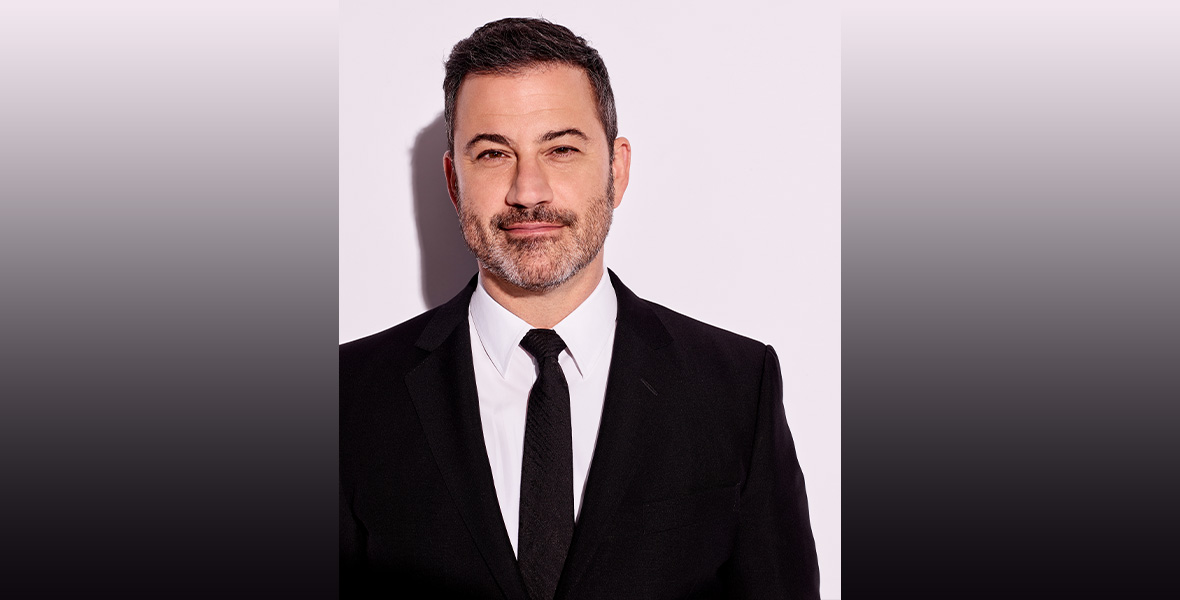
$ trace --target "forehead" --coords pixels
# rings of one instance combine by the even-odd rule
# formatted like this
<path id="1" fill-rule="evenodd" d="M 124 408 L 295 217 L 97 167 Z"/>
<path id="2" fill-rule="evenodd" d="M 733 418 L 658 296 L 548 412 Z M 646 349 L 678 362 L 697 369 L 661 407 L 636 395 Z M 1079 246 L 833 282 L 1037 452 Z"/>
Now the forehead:
<path id="1" fill-rule="evenodd" d="M 513 74 L 475 74 L 465 77 L 456 97 L 455 119 L 456 138 L 463 134 L 526 132 L 534 130 L 543 131 L 576 127 L 592 135 L 590 131 L 604 135 L 601 125 L 598 121 L 597 104 L 588 76 L 581 68 L 560 64 L 548 64 L 529 68 Z"/>

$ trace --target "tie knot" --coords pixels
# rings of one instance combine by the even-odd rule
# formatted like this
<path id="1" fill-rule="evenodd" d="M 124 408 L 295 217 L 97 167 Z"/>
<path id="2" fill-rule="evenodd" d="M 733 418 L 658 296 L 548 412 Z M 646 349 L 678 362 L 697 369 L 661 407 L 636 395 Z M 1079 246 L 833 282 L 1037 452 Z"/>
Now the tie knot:
<path id="1" fill-rule="evenodd" d="M 538 360 L 553 357 L 557 357 L 560 352 L 566 348 L 565 343 L 553 329 L 532 329 L 525 335 L 520 344 L 523 348 Z"/>

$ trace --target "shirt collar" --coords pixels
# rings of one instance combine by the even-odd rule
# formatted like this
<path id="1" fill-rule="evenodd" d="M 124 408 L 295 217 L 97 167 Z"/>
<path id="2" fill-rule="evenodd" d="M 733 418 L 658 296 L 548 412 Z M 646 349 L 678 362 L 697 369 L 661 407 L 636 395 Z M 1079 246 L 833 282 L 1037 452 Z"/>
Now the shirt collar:
<path id="1" fill-rule="evenodd" d="M 594 371 L 608 344 L 612 342 L 618 307 L 616 294 L 604 270 L 603 276 L 593 292 L 569 315 L 553 328 L 567 345 L 565 352 L 569 353 L 583 378 Z M 526 333 L 533 327 L 496 302 L 486 291 L 482 274 L 469 305 L 469 314 L 484 350 L 501 376 L 506 377 L 511 357 Z"/>

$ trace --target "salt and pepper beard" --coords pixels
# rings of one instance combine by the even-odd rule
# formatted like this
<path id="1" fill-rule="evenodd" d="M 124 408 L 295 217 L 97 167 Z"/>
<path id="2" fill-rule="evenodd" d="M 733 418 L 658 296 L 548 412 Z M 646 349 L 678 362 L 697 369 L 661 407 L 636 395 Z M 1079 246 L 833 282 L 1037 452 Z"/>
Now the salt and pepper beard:
<path id="1" fill-rule="evenodd" d="M 481 265 L 500 278 L 525 290 L 540 292 L 551 290 L 566 282 L 593 261 L 601 252 L 613 218 L 614 185 L 612 176 L 607 179 L 605 194 L 589 202 L 589 209 L 581 217 L 571 210 L 554 208 L 547 203 L 537 204 L 530 208 L 511 207 L 482 223 L 463 201 L 460 193 L 458 205 L 461 227 L 466 243 Z M 520 222 L 543 222 L 564 225 L 559 235 L 547 235 L 511 238 L 503 228 Z"/>

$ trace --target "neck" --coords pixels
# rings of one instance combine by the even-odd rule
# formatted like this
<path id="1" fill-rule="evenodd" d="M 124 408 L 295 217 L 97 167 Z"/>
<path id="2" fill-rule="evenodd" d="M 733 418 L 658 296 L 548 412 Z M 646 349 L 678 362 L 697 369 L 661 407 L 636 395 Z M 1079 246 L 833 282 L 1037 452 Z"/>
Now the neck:
<path id="1" fill-rule="evenodd" d="M 481 278 L 486 291 L 500 305 L 535 328 L 551 329 L 584 302 L 598 285 L 604 273 L 603 259 L 601 253 L 596 259 L 564 283 L 553 289 L 545 291 L 531 291 L 523 289 L 493 274 L 480 265 Z"/>

